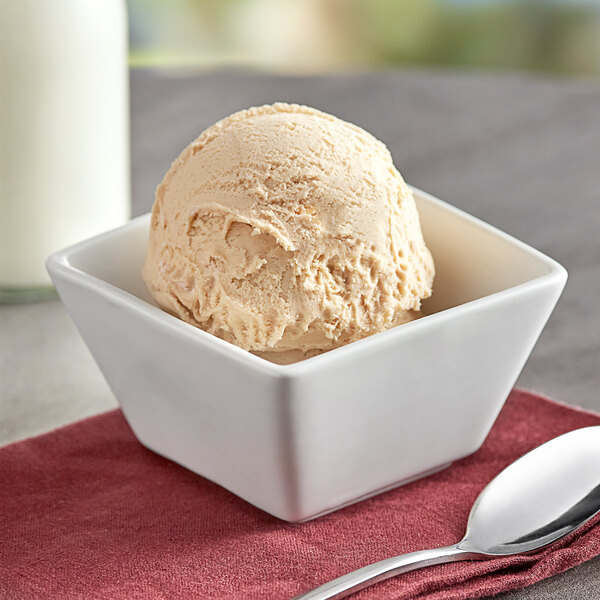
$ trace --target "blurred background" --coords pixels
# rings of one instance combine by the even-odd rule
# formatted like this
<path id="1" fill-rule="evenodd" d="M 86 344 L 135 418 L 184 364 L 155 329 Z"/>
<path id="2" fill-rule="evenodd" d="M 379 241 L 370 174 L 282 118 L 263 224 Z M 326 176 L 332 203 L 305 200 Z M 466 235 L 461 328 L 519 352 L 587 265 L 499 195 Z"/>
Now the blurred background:
<path id="1" fill-rule="evenodd" d="M 568 75 L 598 75 L 600 71 L 600 0 L 128 0 L 130 23 L 130 61 L 133 66 L 196 68 L 243 67 L 289 73 L 313 73 L 391 68 L 401 66 L 444 65 L 525 70 Z"/>

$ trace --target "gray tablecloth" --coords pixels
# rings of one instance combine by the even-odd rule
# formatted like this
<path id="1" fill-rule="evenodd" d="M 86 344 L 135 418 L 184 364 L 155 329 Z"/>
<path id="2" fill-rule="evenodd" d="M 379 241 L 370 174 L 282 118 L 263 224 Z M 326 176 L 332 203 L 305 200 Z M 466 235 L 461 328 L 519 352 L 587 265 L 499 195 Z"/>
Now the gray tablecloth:
<path id="1" fill-rule="evenodd" d="M 234 110 L 277 100 L 309 104 L 362 126 L 387 143 L 405 180 L 516 236 L 561 262 L 571 274 L 565 291 L 517 384 L 538 391 L 557 399 L 600 411 L 600 320 L 598 307 L 600 290 L 600 85 L 593 81 L 553 80 L 506 74 L 420 72 L 384 73 L 313 78 L 283 78 L 243 73 L 218 73 L 195 76 L 141 72 L 132 73 L 132 159 L 134 216 L 150 210 L 155 188 L 175 156 L 205 127 Z M 0 376 L 2 383 L 0 410 L 0 445 L 117 406 L 113 397 L 58 301 L 26 306 L 0 307 Z M 500 596 L 507 599 L 553 599 L 600 598 L 600 559 L 525 590 Z"/>

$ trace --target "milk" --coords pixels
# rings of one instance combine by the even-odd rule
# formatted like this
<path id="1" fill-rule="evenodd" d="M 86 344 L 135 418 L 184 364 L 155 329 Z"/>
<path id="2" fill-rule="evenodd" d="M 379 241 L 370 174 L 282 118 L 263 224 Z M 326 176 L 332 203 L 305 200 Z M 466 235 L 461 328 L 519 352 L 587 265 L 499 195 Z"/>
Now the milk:
<path id="1" fill-rule="evenodd" d="M 0 289 L 12 292 L 51 285 L 44 267 L 45 257 L 60 248 L 121 224 L 128 219 L 130 210 L 129 143 L 127 46 L 127 20 L 124 0 L 0 0 Z"/>

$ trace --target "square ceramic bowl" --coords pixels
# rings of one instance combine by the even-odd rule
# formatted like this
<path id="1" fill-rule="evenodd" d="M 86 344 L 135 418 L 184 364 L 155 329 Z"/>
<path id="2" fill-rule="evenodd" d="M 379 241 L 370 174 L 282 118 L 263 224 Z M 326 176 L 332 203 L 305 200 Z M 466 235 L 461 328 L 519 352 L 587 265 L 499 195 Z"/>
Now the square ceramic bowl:
<path id="1" fill-rule="evenodd" d="M 275 365 L 164 313 L 154 304 L 141 277 L 150 219 L 147 214 L 120 228 L 62 250 L 48 258 L 47 267 L 63 301 L 116 396 L 137 438 L 148 448 L 217 483 L 261 509 L 289 522 L 307 520 L 432 473 L 480 448 L 546 322 L 566 282 L 566 271 L 550 258 L 486 224 L 422 192 L 415 190 L 425 239 L 435 259 L 437 272 L 433 296 L 425 304 L 426 317 L 293 365 Z"/>

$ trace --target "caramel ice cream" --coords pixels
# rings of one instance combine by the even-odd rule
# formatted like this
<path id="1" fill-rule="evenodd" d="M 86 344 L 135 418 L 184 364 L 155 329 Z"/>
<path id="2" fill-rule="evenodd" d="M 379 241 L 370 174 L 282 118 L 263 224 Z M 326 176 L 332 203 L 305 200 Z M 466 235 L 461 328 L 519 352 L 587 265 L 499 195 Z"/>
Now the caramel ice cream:
<path id="1" fill-rule="evenodd" d="M 431 295 L 434 272 L 433 260 L 424 242 L 413 195 L 394 166 L 388 149 L 363 129 L 309 107 L 279 103 L 240 111 L 209 127 L 179 155 L 158 188 L 152 214 L 148 250 L 143 275 L 152 296 L 160 307 L 194 326 L 276 362 L 290 362 L 334 348 L 417 318 L 422 300 Z"/>

